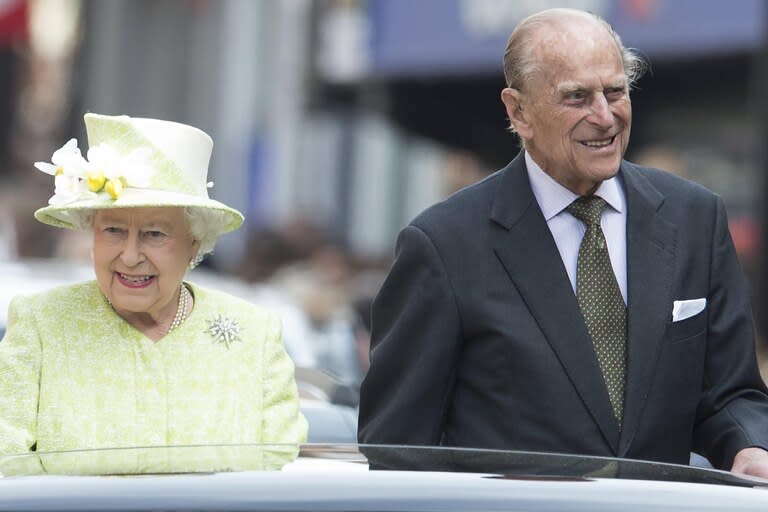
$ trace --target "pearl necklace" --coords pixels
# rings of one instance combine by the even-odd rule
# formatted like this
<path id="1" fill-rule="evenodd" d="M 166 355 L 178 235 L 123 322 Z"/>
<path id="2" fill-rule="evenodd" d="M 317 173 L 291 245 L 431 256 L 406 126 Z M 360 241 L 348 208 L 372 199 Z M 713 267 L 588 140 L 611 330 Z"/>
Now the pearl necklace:
<path id="1" fill-rule="evenodd" d="M 170 333 L 182 323 L 184 322 L 188 314 L 189 304 L 191 298 L 191 294 L 185 284 L 181 285 L 177 310 L 175 315 L 166 334 Z"/>

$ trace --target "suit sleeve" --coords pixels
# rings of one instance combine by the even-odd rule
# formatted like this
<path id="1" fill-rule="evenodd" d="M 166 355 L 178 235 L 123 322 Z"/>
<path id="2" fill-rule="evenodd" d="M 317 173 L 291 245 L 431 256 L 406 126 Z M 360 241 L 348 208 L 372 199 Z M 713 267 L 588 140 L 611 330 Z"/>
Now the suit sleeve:
<path id="1" fill-rule="evenodd" d="M 28 299 L 17 297 L 10 303 L 7 331 L 0 344 L 0 454 L 21 453 L 31 450 L 36 443 L 37 435 L 37 419 L 41 357 L 41 346 L 36 321 Z"/>
<path id="2" fill-rule="evenodd" d="M 709 318 L 704 379 L 704 394 L 697 411 L 697 420 L 694 432 L 694 450 L 707 456 L 716 467 L 729 469 L 737 452 L 745 447 L 758 446 L 768 449 L 768 394 L 757 367 L 749 291 L 728 230 L 725 208 L 718 198 L 716 212 L 708 302 Z"/>
<path id="3" fill-rule="evenodd" d="M 435 445 L 440 444 L 444 421 L 452 392 L 461 340 L 461 323 L 456 300 L 444 262 L 433 242 L 424 231 L 412 225 L 405 228 L 399 236 L 394 264 L 372 306 L 371 366 L 361 387 L 358 433 L 359 442 L 369 444 L 392 444 Z"/>

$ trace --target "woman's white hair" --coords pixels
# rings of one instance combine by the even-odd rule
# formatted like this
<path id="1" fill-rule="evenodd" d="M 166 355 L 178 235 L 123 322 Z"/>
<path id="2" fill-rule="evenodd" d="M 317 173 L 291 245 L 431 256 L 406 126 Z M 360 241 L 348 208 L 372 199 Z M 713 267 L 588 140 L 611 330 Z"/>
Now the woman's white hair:
<path id="1" fill-rule="evenodd" d="M 197 266 L 207 255 L 212 253 L 215 245 L 223 226 L 226 226 L 227 220 L 224 212 L 205 208 L 193 207 L 183 207 L 188 223 L 189 234 L 195 239 L 199 241 L 199 247 L 197 255 L 191 263 L 191 267 Z"/>
<path id="2" fill-rule="evenodd" d="M 219 235 L 222 231 L 222 226 L 226 226 L 227 220 L 226 215 L 221 211 L 204 208 L 187 206 L 183 208 L 187 222 L 188 232 L 193 239 L 199 241 L 198 253 L 190 264 L 190 269 L 201 263 L 207 255 L 212 253 Z M 92 229 L 95 210 L 73 210 L 68 213 L 68 219 L 80 230 Z"/>

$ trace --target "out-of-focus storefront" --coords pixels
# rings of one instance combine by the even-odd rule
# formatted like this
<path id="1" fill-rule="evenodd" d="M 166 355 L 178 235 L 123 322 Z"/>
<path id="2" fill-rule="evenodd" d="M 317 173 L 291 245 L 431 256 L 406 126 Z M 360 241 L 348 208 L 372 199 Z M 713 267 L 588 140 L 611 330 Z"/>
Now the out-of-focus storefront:
<path id="1" fill-rule="evenodd" d="M 664 168 L 703 184 L 723 196 L 729 212 L 732 235 L 755 290 L 759 288 L 758 270 L 766 256 L 759 253 L 766 173 L 762 157 L 764 133 L 761 126 L 765 89 L 759 82 L 759 62 L 766 33 L 766 4 L 761 0 L 722 1 L 718 0 L 574 0 L 570 1 L 526 0 L 369 0 L 324 2 L 318 13 L 315 100 L 316 109 L 342 110 L 342 105 L 352 105 L 359 111 L 374 113 L 400 137 L 428 139 L 439 145 L 444 166 L 455 165 L 454 153 L 471 155 L 478 165 L 466 167 L 475 175 L 477 166 L 488 172 L 504 165 L 519 151 L 514 137 L 505 131 L 506 119 L 498 94 L 503 87 L 502 54 L 511 29 L 525 16 L 548 7 L 572 7 L 592 11 L 608 19 L 628 47 L 637 48 L 651 63 L 651 70 L 633 91 L 634 123 L 628 158 Z M 408 186 L 396 181 L 414 179 L 391 171 L 392 189 L 406 190 Z M 450 179 L 451 173 L 433 172 L 438 180 Z M 390 212 L 389 224 L 408 221 L 401 215 L 393 220 Z M 432 189 L 449 190 L 439 184 Z"/>
<path id="2" fill-rule="evenodd" d="M 0 108 L 14 112 L 0 119 L 0 141 L 7 142 L 0 177 L 0 209 L 14 202 L 27 225 L 0 229 L 36 255 L 58 255 L 51 234 L 32 220 L 31 211 L 51 194 L 30 163 L 45 159 L 72 134 L 83 140 L 81 115 L 85 111 L 167 118 L 200 126 L 217 141 L 211 163 L 212 194 L 247 213 L 246 228 L 222 238 L 212 263 L 231 271 L 253 255 L 249 246 L 251 230 L 259 237 L 276 225 L 288 227 L 301 242 L 309 238 L 301 229 L 312 223 L 365 259 L 391 257 L 399 229 L 423 208 L 504 165 L 519 151 L 514 136 L 509 133 L 499 94 L 504 85 L 501 60 L 509 31 L 526 15 L 547 7 L 565 6 L 595 11 L 611 22 L 628 46 L 638 48 L 652 62 L 652 70 L 633 91 L 634 123 L 628 158 L 688 176 L 722 195 L 728 207 L 733 237 L 756 290 L 768 291 L 757 275 L 767 254 L 760 249 L 761 232 L 768 229 L 763 210 L 766 168 L 763 156 L 768 90 L 765 65 L 766 5 L 763 0 L 299 0 L 182 0 L 176 1 L 0 0 L 0 68 L 7 71 L 4 87 L 12 89 L 26 77 L 27 91 L 11 90 Z M 27 56 L 21 74 L 1 60 Z M 6 46 L 5 34 L 22 34 L 23 46 Z M 14 181 L 29 181 L 30 196 L 22 195 Z M 13 121 L 13 134 L 2 134 L 6 123 Z M 4 29 L 5 12 L 16 29 Z M 0 244 L 11 254 L 13 243 Z"/>

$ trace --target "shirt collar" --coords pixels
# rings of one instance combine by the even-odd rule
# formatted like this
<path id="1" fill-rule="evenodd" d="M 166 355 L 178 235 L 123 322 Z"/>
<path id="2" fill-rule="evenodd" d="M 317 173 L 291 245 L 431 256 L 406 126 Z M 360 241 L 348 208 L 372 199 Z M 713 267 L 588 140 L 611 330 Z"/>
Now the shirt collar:
<path id="1" fill-rule="evenodd" d="M 525 161 L 528 175 L 532 190 L 546 221 L 548 221 L 569 206 L 579 196 L 563 186 L 542 170 L 540 166 L 525 152 Z M 625 207 L 625 196 L 620 183 L 619 174 L 602 182 L 594 194 L 602 198 L 616 211 L 623 212 Z"/>

